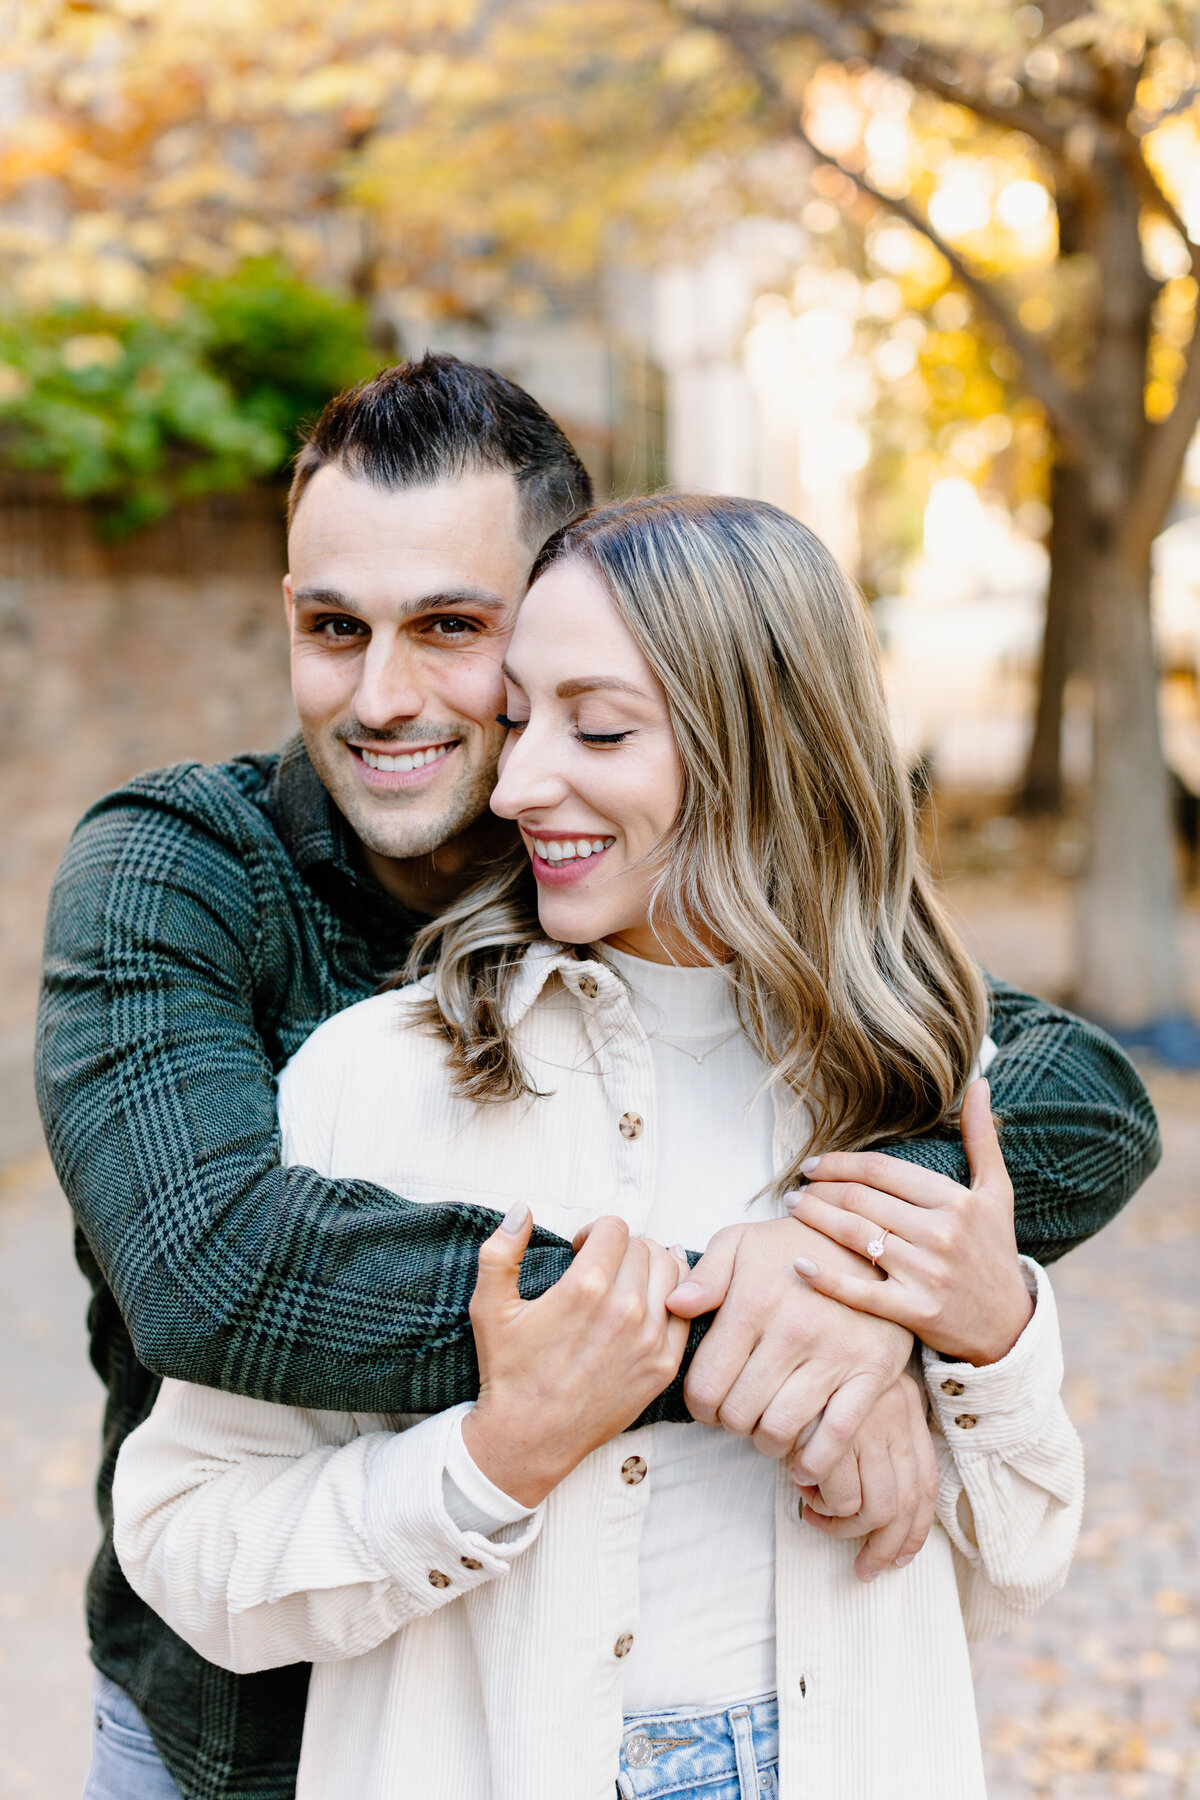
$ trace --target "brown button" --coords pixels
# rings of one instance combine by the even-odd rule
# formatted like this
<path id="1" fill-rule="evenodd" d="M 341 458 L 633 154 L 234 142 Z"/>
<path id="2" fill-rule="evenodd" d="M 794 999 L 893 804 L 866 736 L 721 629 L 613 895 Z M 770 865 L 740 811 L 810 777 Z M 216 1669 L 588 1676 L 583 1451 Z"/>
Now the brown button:
<path id="1" fill-rule="evenodd" d="M 430 1571 L 428 1577 L 429 1583 L 436 1588 L 441 1589 L 447 1588 L 450 1584 L 450 1577 L 441 1571 L 436 1569 Z"/>
<path id="2" fill-rule="evenodd" d="M 953 1379 L 948 1379 L 941 1384 L 941 1391 L 948 1396 L 952 1397 L 956 1397 L 962 1394 L 964 1390 L 963 1384 Z"/>
<path id="3" fill-rule="evenodd" d="M 465 1568 L 472 1571 L 478 1571 L 482 1569 L 483 1565 L 479 1560 L 463 1555 L 460 1559 L 461 1565 Z"/>
<path id="4" fill-rule="evenodd" d="M 641 1116 L 632 1112 L 627 1112 L 620 1117 L 619 1124 L 620 1133 L 627 1139 L 634 1139 L 640 1136 L 644 1127 L 644 1122 Z"/>
<path id="5" fill-rule="evenodd" d="M 956 1426 L 965 1430 L 973 1429 L 977 1423 L 977 1416 L 965 1413 L 956 1416 L 955 1421 Z"/>
<path id="6" fill-rule="evenodd" d="M 595 998 L 598 992 L 598 984 L 592 976 L 583 976 L 579 982 L 579 992 L 585 997 L 589 999 Z"/>
<path id="7" fill-rule="evenodd" d="M 616 1641 L 614 1645 L 614 1655 L 618 1658 L 623 1658 L 629 1654 L 634 1641 L 632 1633 L 623 1633 Z"/>
<path id="8" fill-rule="evenodd" d="M 635 1455 L 627 1458 L 621 1467 L 621 1477 L 627 1484 L 636 1485 L 643 1480 L 647 1472 L 647 1465 L 644 1459 L 640 1456 Z"/>

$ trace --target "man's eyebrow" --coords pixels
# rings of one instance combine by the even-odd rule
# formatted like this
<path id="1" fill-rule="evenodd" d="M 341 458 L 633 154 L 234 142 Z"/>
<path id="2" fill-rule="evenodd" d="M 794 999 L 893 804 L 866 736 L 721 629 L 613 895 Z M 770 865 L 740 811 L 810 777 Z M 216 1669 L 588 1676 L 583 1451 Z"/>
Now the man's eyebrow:
<path id="1" fill-rule="evenodd" d="M 450 607 L 467 607 L 494 610 L 506 609 L 511 603 L 508 598 L 493 591 L 469 587 L 441 590 L 418 596 L 404 606 L 404 613 L 411 616 L 427 611 Z M 353 613 L 359 609 L 353 598 L 334 588 L 316 586 L 296 588 L 293 592 L 293 602 L 324 606 Z"/>

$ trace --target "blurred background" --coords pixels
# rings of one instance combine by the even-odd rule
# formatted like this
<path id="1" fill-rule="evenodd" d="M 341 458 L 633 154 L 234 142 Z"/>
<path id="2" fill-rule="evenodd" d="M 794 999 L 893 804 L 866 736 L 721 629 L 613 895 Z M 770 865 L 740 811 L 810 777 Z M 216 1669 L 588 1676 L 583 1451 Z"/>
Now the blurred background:
<path id="1" fill-rule="evenodd" d="M 658 0 L 0 0 L 0 1319 L 0 1798 L 68 1800 L 82 1785 L 88 1728 L 80 1585 L 95 1539 L 90 1499 L 100 1392 L 84 1361 L 83 1284 L 70 1261 L 68 1215 L 42 1150 L 29 1073 L 44 897 L 71 827 L 89 801 L 139 768 L 275 746 L 291 728 L 281 604 L 282 498 L 297 429 L 331 394 L 385 362 L 432 346 L 495 365 L 531 389 L 572 435 L 605 496 L 670 485 L 763 496 L 804 518 L 854 572 L 870 604 L 930 855 L 971 944 L 990 969 L 1106 1023 L 1144 1066 L 1164 1123 L 1164 1166 L 1115 1225 L 1060 1266 L 1071 1406 L 1087 1442 L 1092 1484 L 1081 1555 L 1067 1591 L 1014 1638 L 979 1652 L 980 1703 L 994 1799 L 1200 1796 L 1200 1585 L 1194 1493 L 1200 1473 L 1200 1313 L 1195 1298 L 1200 1182 L 1200 13 L 1198 0 L 956 1 Z"/>

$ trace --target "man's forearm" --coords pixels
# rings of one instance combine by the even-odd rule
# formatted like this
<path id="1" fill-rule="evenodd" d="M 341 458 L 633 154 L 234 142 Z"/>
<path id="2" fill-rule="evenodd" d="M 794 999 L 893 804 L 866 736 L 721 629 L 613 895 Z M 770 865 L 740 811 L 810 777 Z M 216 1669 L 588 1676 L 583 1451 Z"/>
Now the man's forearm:
<path id="1" fill-rule="evenodd" d="M 1156 1166 L 1162 1150 L 1153 1108 L 1135 1069 L 1116 1044 L 1098 1028 L 1006 984 L 992 982 L 991 1032 L 999 1051 L 988 1072 L 993 1109 L 1001 1124 L 1001 1146 L 1015 1192 L 1018 1248 L 1042 1263 L 1050 1263 L 1095 1233 L 1116 1214 Z M 967 1184 L 970 1178 L 958 1134 L 936 1134 L 880 1148 Z"/>

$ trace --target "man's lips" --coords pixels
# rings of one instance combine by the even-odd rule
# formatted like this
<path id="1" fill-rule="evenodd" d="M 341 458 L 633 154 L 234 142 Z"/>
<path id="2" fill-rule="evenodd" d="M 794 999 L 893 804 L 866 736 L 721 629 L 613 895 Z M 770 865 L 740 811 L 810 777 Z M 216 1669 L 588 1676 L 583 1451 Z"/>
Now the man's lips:
<path id="1" fill-rule="evenodd" d="M 448 740 L 413 747 L 391 746 L 363 746 L 350 743 L 346 746 L 357 764 L 365 784 L 376 791 L 392 791 L 420 785 L 433 778 L 441 767 L 460 746 L 460 740 Z"/>

